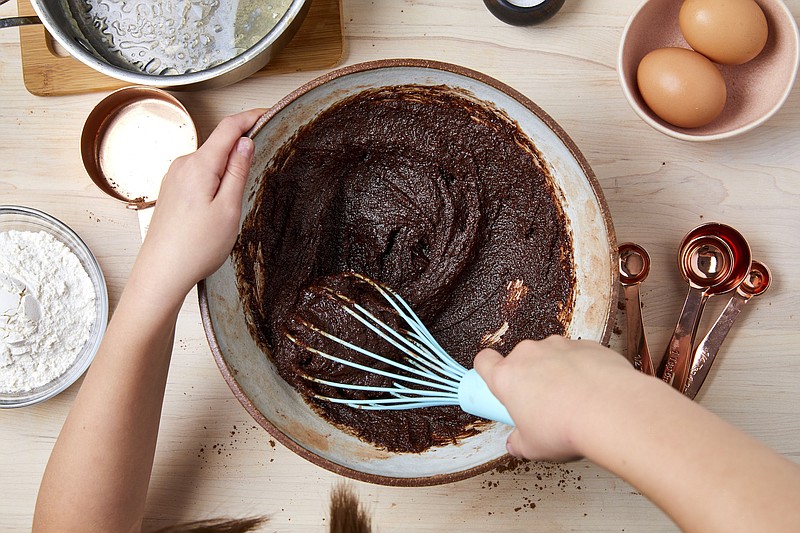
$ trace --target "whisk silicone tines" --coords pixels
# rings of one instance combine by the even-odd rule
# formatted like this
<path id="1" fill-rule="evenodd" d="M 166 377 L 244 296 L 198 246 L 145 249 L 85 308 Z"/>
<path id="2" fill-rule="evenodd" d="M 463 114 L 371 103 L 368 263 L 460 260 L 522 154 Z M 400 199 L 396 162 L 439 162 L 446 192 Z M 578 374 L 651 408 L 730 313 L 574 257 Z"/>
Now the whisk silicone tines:
<path id="1" fill-rule="evenodd" d="M 337 398 L 314 393 L 317 399 L 367 410 L 399 410 L 456 405 L 470 414 L 510 425 L 514 424 L 507 410 L 491 392 L 486 384 L 474 369 L 468 370 L 451 357 L 440 345 L 404 299 L 393 290 L 361 274 L 349 273 L 376 290 L 410 329 L 394 329 L 356 301 L 328 287 L 324 288 L 327 297 L 339 304 L 343 310 L 403 354 L 403 360 L 397 361 L 361 347 L 306 321 L 301 321 L 302 325 L 322 336 L 344 347 L 397 370 L 390 372 L 333 355 L 299 340 L 289 332 L 283 333 L 294 345 L 334 362 L 369 373 L 377 374 L 392 380 L 391 386 L 381 387 L 337 382 L 306 374 L 304 378 L 320 384 L 340 389 L 384 393 L 382 397 L 362 399 Z"/>

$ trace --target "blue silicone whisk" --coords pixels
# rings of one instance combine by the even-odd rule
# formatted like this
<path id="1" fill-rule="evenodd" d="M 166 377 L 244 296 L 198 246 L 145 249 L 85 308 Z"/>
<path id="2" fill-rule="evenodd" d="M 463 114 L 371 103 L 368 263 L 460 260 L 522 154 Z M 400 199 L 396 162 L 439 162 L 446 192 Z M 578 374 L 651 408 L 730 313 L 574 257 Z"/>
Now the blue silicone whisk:
<path id="1" fill-rule="evenodd" d="M 396 331 L 355 301 L 331 289 L 326 289 L 326 296 L 340 304 L 345 311 L 404 354 L 404 361 L 396 361 L 357 346 L 306 321 L 300 321 L 307 328 L 349 349 L 397 369 L 397 373 L 374 368 L 332 355 L 300 341 L 288 331 L 285 336 L 297 346 L 332 361 L 367 372 L 378 374 L 393 380 L 392 386 L 379 387 L 336 382 L 304 374 L 305 379 L 336 388 L 386 393 L 383 397 L 368 399 L 349 399 L 315 395 L 317 399 L 347 405 L 354 408 L 369 410 L 402 410 L 435 406 L 457 405 L 465 412 L 510 425 L 514 424 L 507 410 L 491 392 L 486 384 L 474 369 L 468 370 L 452 358 L 439 344 L 404 299 L 391 289 L 361 274 L 348 273 L 373 287 L 392 307 L 408 326 L 409 330 Z"/>

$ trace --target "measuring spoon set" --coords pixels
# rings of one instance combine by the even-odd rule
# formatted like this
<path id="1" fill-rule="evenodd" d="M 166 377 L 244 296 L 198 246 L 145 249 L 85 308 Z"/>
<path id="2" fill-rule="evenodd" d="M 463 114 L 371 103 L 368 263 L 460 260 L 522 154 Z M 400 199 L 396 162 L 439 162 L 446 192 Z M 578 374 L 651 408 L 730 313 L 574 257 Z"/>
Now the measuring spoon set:
<path id="1" fill-rule="evenodd" d="M 619 259 L 620 279 L 624 294 L 627 324 L 627 357 L 634 367 L 644 373 L 658 377 L 693 400 L 707 376 L 721 345 L 743 307 L 751 298 L 767 291 L 771 281 L 770 270 L 762 263 L 752 259 L 749 245 L 742 235 L 730 226 L 714 222 L 701 225 L 690 231 L 681 242 L 678 253 L 679 271 L 690 287 L 674 331 L 659 365 L 655 367 L 651 358 L 644 331 L 640 305 L 639 286 L 647 277 L 650 267 L 650 257 L 642 247 L 633 243 L 619 244 Z M 704 307 L 710 297 L 736 290 L 720 315 L 700 343 L 695 346 L 695 338 Z"/>

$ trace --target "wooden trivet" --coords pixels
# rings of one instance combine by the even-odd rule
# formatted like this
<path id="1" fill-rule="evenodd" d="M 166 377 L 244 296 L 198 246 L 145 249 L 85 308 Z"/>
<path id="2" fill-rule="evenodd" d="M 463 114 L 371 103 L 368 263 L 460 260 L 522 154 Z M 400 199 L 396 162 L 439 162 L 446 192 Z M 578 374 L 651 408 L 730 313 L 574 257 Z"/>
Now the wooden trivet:
<path id="1" fill-rule="evenodd" d="M 62 56 L 55 53 L 52 38 L 42 25 L 20 26 L 20 42 L 24 84 L 29 93 L 39 96 L 55 96 L 116 89 L 131 84 L 107 76 L 96 71 L 70 56 Z M 344 50 L 340 0 L 313 0 L 308 13 L 297 33 L 285 48 L 265 67 L 253 75 L 254 77 L 280 73 L 325 69 L 336 66 L 341 60 Z M 18 11 L 20 16 L 36 15 L 28 0 L 18 0 Z"/>

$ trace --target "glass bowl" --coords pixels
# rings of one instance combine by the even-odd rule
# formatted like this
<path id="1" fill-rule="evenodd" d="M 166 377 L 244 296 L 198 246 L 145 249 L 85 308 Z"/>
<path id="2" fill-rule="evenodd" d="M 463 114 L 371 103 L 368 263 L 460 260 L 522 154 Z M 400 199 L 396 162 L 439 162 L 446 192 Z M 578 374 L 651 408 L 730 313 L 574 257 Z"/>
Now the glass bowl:
<path id="1" fill-rule="evenodd" d="M 43 212 L 28 207 L 0 205 L 0 233 L 11 230 L 35 232 L 44 231 L 66 246 L 76 256 L 87 273 L 94 287 L 96 296 L 95 304 L 96 312 L 95 321 L 87 341 L 75 360 L 60 376 L 45 384 L 29 390 L 14 392 L 0 392 L 0 408 L 11 408 L 27 406 L 52 398 L 73 384 L 88 368 L 96 353 L 106 328 L 108 317 L 108 296 L 104 276 L 96 259 L 88 247 L 73 230 L 57 219 Z"/>

